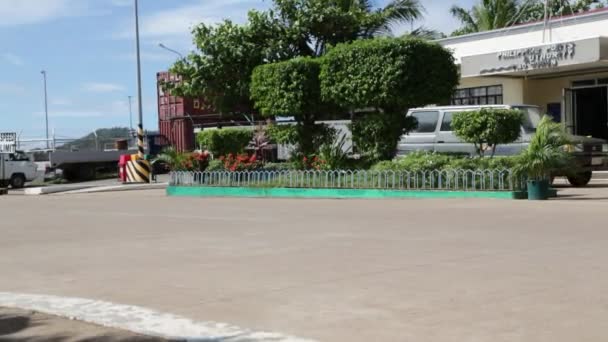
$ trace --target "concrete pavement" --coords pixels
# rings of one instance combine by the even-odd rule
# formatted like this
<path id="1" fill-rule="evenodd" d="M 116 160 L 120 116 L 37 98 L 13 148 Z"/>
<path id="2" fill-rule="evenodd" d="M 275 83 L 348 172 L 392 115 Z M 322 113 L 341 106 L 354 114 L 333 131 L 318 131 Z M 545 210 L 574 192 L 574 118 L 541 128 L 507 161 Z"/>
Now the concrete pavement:
<path id="1" fill-rule="evenodd" d="M 1 199 L 0 250 L 0 291 L 89 298 L 151 308 L 203 321 L 224 322 L 256 330 L 277 332 L 323 341 L 604 341 L 608 330 L 608 263 L 606 216 L 608 205 L 608 189 L 600 188 L 593 192 L 594 199 L 576 189 L 566 189 L 562 200 L 543 202 L 496 200 L 302 200 L 166 198 L 162 191 L 107 193 L 40 197 L 6 196 Z"/>

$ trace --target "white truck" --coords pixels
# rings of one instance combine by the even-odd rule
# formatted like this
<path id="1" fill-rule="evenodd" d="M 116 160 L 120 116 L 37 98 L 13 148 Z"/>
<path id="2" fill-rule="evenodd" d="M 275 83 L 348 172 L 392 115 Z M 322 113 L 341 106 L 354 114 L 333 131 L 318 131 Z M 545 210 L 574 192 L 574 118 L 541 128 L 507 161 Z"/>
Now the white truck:
<path id="1" fill-rule="evenodd" d="M 32 181 L 39 176 L 37 164 L 30 159 L 25 153 L 18 151 L 12 153 L 0 153 L 0 187 L 5 187 L 9 185 L 13 188 L 23 188 L 26 182 Z"/>

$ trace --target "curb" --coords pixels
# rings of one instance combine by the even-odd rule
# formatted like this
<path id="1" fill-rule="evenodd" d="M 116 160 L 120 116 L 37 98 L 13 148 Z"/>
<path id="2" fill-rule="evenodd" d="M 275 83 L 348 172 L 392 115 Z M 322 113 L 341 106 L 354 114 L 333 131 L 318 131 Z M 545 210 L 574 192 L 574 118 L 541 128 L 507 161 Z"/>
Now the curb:
<path id="1" fill-rule="evenodd" d="M 513 192 L 509 191 L 464 191 L 402 190 L 358 189 L 336 189 L 314 188 L 262 188 L 240 187 L 200 187 L 168 186 L 166 192 L 167 196 L 184 197 L 229 197 L 252 198 L 316 198 L 339 199 L 372 199 L 391 198 L 395 199 L 420 198 L 429 198 L 433 199 L 442 198 L 481 198 L 510 199 L 514 198 Z"/>
<path id="2" fill-rule="evenodd" d="M 157 183 L 155 184 L 144 184 L 122 185 L 97 187 L 95 187 L 76 190 L 59 193 L 59 195 L 64 195 L 77 194 L 90 193 L 113 192 L 123 191 L 146 190 L 155 190 L 164 189 L 168 187 L 168 183 Z"/>
<path id="3" fill-rule="evenodd" d="M 129 331 L 143 335 L 161 337 L 173 342 L 227 341 L 258 342 L 268 341 L 279 342 L 314 342 L 313 340 L 305 339 L 274 333 L 253 331 L 223 323 L 209 322 L 196 322 L 186 318 L 141 307 L 118 304 L 90 299 L 0 292 L 0 306 L 34 311 L 42 313 L 80 321 L 110 328 Z"/>

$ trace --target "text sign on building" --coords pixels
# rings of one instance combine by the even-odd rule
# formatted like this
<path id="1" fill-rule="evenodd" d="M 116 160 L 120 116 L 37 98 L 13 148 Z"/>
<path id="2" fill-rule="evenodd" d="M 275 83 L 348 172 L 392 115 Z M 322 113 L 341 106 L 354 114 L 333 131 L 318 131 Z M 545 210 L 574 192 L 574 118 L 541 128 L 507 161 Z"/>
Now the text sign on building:
<path id="1" fill-rule="evenodd" d="M 15 133 L 0 133 L 0 153 L 14 153 L 16 149 L 17 134 Z"/>
<path id="2" fill-rule="evenodd" d="M 505 51 L 497 53 L 497 63 L 496 67 L 483 69 L 479 72 L 482 74 L 509 71 L 524 71 L 542 69 L 547 69 L 559 67 L 562 62 L 574 59 L 576 50 L 576 43 L 568 42 L 570 43 L 562 43 L 539 47 L 534 47 Z M 507 66 L 503 64 L 508 63 Z"/>

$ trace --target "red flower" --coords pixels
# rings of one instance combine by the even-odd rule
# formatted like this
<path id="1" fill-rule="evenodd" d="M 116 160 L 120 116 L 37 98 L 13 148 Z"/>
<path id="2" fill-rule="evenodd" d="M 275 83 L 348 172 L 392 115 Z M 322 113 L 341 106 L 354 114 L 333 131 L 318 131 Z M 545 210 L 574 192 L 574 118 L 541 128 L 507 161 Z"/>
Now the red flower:
<path id="1" fill-rule="evenodd" d="M 304 155 L 303 160 L 305 163 L 308 162 L 308 158 L 305 156 Z"/>

